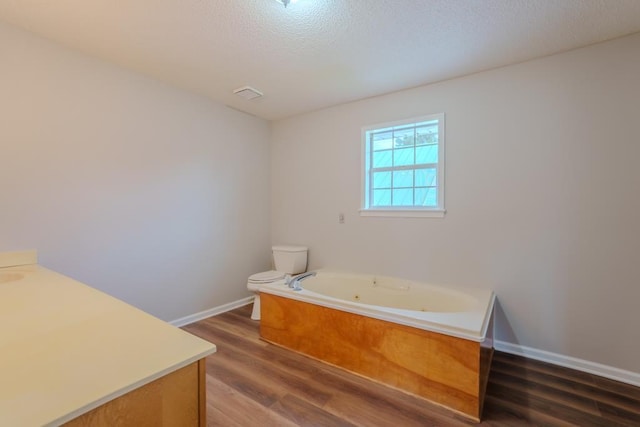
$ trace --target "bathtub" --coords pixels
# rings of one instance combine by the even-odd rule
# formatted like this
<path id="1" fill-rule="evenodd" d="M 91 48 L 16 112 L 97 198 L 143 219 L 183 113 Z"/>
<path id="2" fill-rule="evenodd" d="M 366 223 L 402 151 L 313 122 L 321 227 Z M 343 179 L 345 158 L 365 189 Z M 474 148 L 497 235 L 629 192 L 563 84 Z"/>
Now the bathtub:
<path id="1" fill-rule="evenodd" d="M 282 281 L 260 286 L 261 302 L 261 317 L 260 332 L 262 339 L 380 382 L 447 407 L 476 421 L 480 420 L 485 391 L 493 350 L 492 323 L 495 294 L 489 289 L 468 289 L 440 286 L 388 277 L 319 270 L 316 275 L 300 281 L 302 291 L 293 291 Z"/>

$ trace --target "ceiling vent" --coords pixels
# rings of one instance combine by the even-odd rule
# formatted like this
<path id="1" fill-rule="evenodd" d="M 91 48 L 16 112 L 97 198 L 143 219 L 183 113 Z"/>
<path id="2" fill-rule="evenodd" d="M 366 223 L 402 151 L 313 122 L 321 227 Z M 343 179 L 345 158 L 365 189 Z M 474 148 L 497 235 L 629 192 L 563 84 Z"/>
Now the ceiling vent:
<path id="1" fill-rule="evenodd" d="M 245 99 L 250 100 L 264 96 L 263 95 L 263 93 L 249 86 L 245 86 L 234 90 L 233 93 Z"/>
<path id="2" fill-rule="evenodd" d="M 297 2 L 297 0 L 275 0 L 277 1 L 285 6 L 285 8 L 286 8 L 288 4 L 292 3 L 293 4 Z"/>

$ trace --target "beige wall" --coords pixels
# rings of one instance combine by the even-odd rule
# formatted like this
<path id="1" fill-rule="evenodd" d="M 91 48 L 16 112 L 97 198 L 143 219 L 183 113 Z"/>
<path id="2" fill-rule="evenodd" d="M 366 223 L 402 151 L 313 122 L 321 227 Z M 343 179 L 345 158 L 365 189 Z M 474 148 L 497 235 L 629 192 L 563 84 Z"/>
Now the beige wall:
<path id="1" fill-rule="evenodd" d="M 272 241 L 309 245 L 311 268 L 325 267 L 398 276 L 442 284 L 488 287 L 495 289 L 502 307 L 497 320 L 497 339 L 640 373 L 640 341 L 637 330 L 640 320 L 640 268 L 640 166 L 640 35 L 633 36 L 546 58 L 449 81 L 343 105 L 273 123 L 272 132 Z M 439 112 L 446 112 L 446 217 L 442 219 L 407 219 L 360 217 L 360 127 Z M 338 213 L 345 213 L 345 224 L 338 224 Z"/>
<path id="2" fill-rule="evenodd" d="M 39 249 L 40 263 L 105 291 L 169 321 L 246 297 L 246 280 L 249 274 L 269 268 L 269 123 L 75 52 L 0 23 L 0 250 Z"/>

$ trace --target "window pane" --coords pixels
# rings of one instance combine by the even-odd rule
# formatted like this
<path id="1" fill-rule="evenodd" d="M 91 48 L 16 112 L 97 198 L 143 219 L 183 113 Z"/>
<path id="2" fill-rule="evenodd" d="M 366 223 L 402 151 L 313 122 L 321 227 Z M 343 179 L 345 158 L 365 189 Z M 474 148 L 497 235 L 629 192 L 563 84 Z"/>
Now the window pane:
<path id="1" fill-rule="evenodd" d="M 427 168 L 425 169 L 417 169 L 415 172 L 415 187 L 437 186 L 437 173 L 435 168 Z"/>
<path id="2" fill-rule="evenodd" d="M 410 165 L 414 164 L 414 148 L 412 147 L 410 148 L 403 148 L 394 150 L 394 154 L 393 165 L 396 166 Z"/>
<path id="3" fill-rule="evenodd" d="M 437 124 L 434 125 L 424 126 L 416 128 L 416 145 L 433 144 L 438 144 L 438 128 Z"/>
<path id="4" fill-rule="evenodd" d="M 391 186 L 391 172 L 374 172 L 373 177 L 373 188 L 390 188 Z"/>
<path id="5" fill-rule="evenodd" d="M 374 190 L 373 193 L 373 206 L 390 206 L 391 204 L 391 190 Z"/>
<path id="6" fill-rule="evenodd" d="M 416 206 L 433 207 L 437 207 L 437 192 L 436 188 L 415 188 L 416 201 L 415 202 Z"/>
<path id="7" fill-rule="evenodd" d="M 443 173 L 444 136 L 443 127 L 444 114 L 434 114 L 414 119 L 405 120 L 374 126 L 365 127 L 363 131 L 363 193 L 363 211 L 370 209 L 378 211 L 362 215 L 387 215 L 386 211 L 391 211 L 393 216 L 437 216 L 445 210 L 438 202 L 444 190 L 439 174 Z M 420 213 L 412 214 L 413 210 Z"/>
<path id="8" fill-rule="evenodd" d="M 425 146 L 420 146 L 416 147 L 416 164 L 434 163 L 438 162 L 438 145 L 427 145 Z"/>
<path id="9" fill-rule="evenodd" d="M 412 127 L 408 129 L 396 130 L 394 133 L 394 137 L 395 147 L 402 147 L 413 146 L 414 142 L 414 128 Z"/>
<path id="10" fill-rule="evenodd" d="M 401 171 L 393 171 L 393 188 L 406 187 L 413 187 L 413 170 L 405 170 Z"/>
<path id="11" fill-rule="evenodd" d="M 413 206 L 413 189 L 393 189 L 393 206 Z"/>
<path id="12" fill-rule="evenodd" d="M 388 167 L 392 166 L 391 162 L 392 160 L 391 150 L 384 151 L 373 152 L 373 168 L 384 167 Z"/>
<path id="13" fill-rule="evenodd" d="M 380 133 L 372 133 L 372 145 L 373 151 L 377 151 L 385 149 L 389 149 L 393 148 L 392 131 Z"/>

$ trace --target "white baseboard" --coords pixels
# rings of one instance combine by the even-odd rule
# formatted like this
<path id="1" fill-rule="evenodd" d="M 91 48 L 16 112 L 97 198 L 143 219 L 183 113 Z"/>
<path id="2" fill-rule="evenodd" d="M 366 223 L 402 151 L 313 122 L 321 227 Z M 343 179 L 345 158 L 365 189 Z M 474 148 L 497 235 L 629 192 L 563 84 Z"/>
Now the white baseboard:
<path id="1" fill-rule="evenodd" d="M 169 323 L 175 326 L 180 327 L 187 325 L 206 318 L 232 310 L 249 304 L 253 302 L 255 296 L 251 296 L 242 299 L 206 310 L 171 321 Z"/>
<path id="2" fill-rule="evenodd" d="M 494 340 L 494 348 L 496 350 L 508 353 L 577 370 L 600 376 L 632 385 L 640 387 L 640 373 L 637 373 L 585 360 L 533 348 L 496 340 Z"/>

